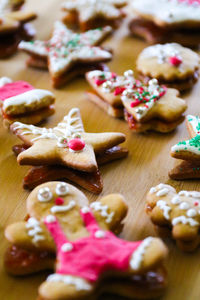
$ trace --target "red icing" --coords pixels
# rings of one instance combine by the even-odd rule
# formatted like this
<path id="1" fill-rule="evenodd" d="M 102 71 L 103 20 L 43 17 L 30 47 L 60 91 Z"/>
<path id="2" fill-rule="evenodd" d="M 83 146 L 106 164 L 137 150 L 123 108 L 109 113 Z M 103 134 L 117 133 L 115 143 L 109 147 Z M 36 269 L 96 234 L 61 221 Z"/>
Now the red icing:
<path id="1" fill-rule="evenodd" d="M 177 67 L 178 66 L 182 63 L 182 60 L 179 58 L 175 56 L 171 56 L 173 57 L 169 57 L 169 63 L 172 65 Z"/>
<path id="2" fill-rule="evenodd" d="M 106 83 L 106 79 L 96 79 L 95 82 L 96 85 L 99 86 L 103 84 L 105 81 Z"/>
<path id="3" fill-rule="evenodd" d="M 17 82 L 9 83 L 0 88 L 0 99 L 3 101 L 11 97 L 16 96 L 20 94 L 22 94 L 30 90 L 34 89 L 35 88 L 28 83 L 24 81 L 15 81 Z"/>
<path id="4" fill-rule="evenodd" d="M 74 138 L 76 139 L 73 139 L 68 142 L 68 146 L 71 150 L 75 151 L 79 151 L 83 149 L 85 146 L 85 142 L 82 140 L 78 138 Z"/>
<path id="5" fill-rule="evenodd" d="M 104 231 L 105 236 L 101 238 L 95 237 L 95 232 L 102 229 L 98 225 L 92 213 L 90 212 L 84 214 L 81 212 L 82 219 L 90 235 L 89 237 L 85 237 L 73 242 L 68 241 L 58 221 L 57 220 L 51 223 L 44 222 L 50 232 L 57 246 L 57 258 L 59 262 L 56 272 L 59 274 L 77 276 L 83 278 L 92 282 L 96 281 L 103 272 L 110 270 L 127 272 L 129 268 L 129 262 L 132 254 L 143 241 L 133 242 L 129 242 L 118 238 L 112 233 L 108 231 Z M 69 242 L 72 246 L 72 250 L 67 252 L 62 252 L 62 245 Z"/>
<path id="6" fill-rule="evenodd" d="M 64 203 L 64 199 L 63 199 L 60 197 L 59 197 L 55 199 L 55 204 L 58 205 L 62 205 Z"/>
<path id="7" fill-rule="evenodd" d="M 131 103 L 130 105 L 132 108 L 137 106 L 142 102 L 138 100 L 137 100 L 132 102 Z"/>
<path id="8" fill-rule="evenodd" d="M 123 93 L 124 90 L 125 92 L 126 88 L 124 87 L 116 87 L 114 93 L 115 96 L 119 95 Z"/>

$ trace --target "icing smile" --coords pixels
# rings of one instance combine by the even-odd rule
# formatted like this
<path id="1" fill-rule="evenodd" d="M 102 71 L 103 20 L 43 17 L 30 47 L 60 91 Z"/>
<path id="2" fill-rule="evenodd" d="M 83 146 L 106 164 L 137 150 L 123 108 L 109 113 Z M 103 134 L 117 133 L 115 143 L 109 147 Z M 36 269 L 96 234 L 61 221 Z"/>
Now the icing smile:
<path id="1" fill-rule="evenodd" d="M 50 209 L 52 213 L 56 213 L 69 211 L 70 210 L 74 207 L 75 207 L 76 204 L 75 201 L 71 200 L 73 201 L 70 201 L 68 205 L 56 205 L 54 206 Z"/>

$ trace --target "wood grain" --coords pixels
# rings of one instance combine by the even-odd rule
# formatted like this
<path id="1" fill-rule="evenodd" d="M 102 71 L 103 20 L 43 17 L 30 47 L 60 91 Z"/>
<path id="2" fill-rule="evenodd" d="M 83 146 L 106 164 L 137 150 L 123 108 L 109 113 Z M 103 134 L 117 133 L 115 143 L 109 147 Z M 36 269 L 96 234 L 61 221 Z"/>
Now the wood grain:
<path id="1" fill-rule="evenodd" d="M 149 188 L 161 182 L 172 184 L 176 189 L 200 190 L 198 181 L 175 182 L 168 179 L 168 170 L 173 167 L 175 162 L 169 155 L 170 147 L 177 142 L 188 137 L 184 123 L 173 133 L 164 135 L 154 133 L 142 134 L 132 134 L 124 120 L 116 120 L 108 116 L 85 98 L 84 91 L 88 89 L 88 85 L 84 79 L 76 79 L 61 90 L 54 90 L 56 97 L 56 114 L 48 120 L 47 126 L 54 126 L 71 107 L 80 107 L 86 130 L 91 132 L 118 131 L 125 133 L 127 137 L 126 145 L 130 151 L 129 158 L 115 162 L 101 168 L 104 184 L 103 195 L 114 192 L 121 192 L 126 198 L 130 207 L 122 237 L 131 240 L 141 239 L 154 234 L 153 226 L 150 222 L 144 211 L 145 195 Z M 14 278 L 5 273 L 3 266 L 3 257 L 7 244 L 3 234 L 5 226 L 15 221 L 23 219 L 26 214 L 25 203 L 28 192 L 22 189 L 22 180 L 28 167 L 19 167 L 10 148 L 17 142 L 17 138 L 0 126 L 0 187 L 1 191 L 0 212 L 0 253 L 1 257 L 0 274 L 0 300 L 35 300 L 37 293 L 37 287 L 45 278 L 46 274 L 40 274 L 24 278 Z M 190 254 L 184 254 L 177 249 L 172 241 L 167 241 L 170 251 L 167 263 L 167 267 L 169 274 L 169 288 L 161 300 L 195 300 L 200 299 L 200 274 L 199 269 L 200 251 Z M 135 67 L 135 60 L 140 51 L 147 45 L 143 42 L 130 37 L 127 30 L 124 26 L 105 43 L 114 50 L 114 59 L 109 65 L 112 70 L 121 73 L 128 69 Z M 12 58 L 0 62 L 0 76 L 9 76 L 15 79 L 22 79 L 28 81 L 36 87 L 52 90 L 47 72 L 25 68 L 26 54 L 19 53 Z M 49 37 L 54 19 L 60 18 L 59 6 L 61 1 L 50 0 L 46 1 L 30 0 L 28 6 L 38 12 L 39 18 L 34 22 L 38 32 L 38 38 L 45 39 Z M 189 107 L 186 113 L 200 114 L 199 96 L 200 84 L 197 84 L 189 95 L 185 96 Z M 90 193 L 86 193 L 90 200 L 94 201 L 98 198 Z"/>

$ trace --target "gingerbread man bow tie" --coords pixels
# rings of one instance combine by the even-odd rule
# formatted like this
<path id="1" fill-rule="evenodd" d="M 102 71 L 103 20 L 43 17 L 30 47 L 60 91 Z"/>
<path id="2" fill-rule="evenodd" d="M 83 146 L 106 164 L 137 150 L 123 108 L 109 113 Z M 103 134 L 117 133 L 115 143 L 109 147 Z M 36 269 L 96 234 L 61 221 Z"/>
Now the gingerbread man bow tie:
<path id="1" fill-rule="evenodd" d="M 79 190 L 68 184 L 61 182 L 49 182 L 38 187 L 31 193 L 27 200 L 27 209 L 29 216 L 27 221 L 16 223 L 7 227 L 6 232 L 7 239 L 12 243 L 12 247 L 8 251 L 5 258 L 7 268 L 11 273 L 20 274 L 30 273 L 54 266 L 55 258 L 50 258 L 46 253 L 56 253 L 56 273 L 49 276 L 39 289 L 39 294 L 42 299 L 48 299 L 50 294 L 53 299 L 78 299 L 83 295 L 88 296 L 96 290 L 98 284 L 104 275 L 111 277 L 110 271 L 128 278 L 132 275 L 137 274 L 147 274 L 150 270 L 154 270 L 156 265 L 160 265 L 166 254 L 166 249 L 162 242 L 158 239 L 149 237 L 143 241 L 135 242 L 127 242 L 116 237 L 111 231 L 118 232 L 122 230 L 122 222 L 127 212 L 127 207 L 122 196 L 117 194 L 108 195 L 100 200 L 89 205 L 86 197 Z M 21 250 L 26 263 L 24 263 L 23 259 L 19 260 L 19 254 Z M 30 256 L 35 258 L 31 261 Z"/>

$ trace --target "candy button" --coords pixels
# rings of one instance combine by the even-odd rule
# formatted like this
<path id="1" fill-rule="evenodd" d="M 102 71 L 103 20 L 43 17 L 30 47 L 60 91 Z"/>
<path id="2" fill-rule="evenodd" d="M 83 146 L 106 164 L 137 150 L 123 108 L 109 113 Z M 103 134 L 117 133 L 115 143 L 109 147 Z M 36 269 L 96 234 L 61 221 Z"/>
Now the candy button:
<path id="1" fill-rule="evenodd" d="M 78 151 L 82 150 L 85 146 L 85 142 L 82 140 L 78 138 L 73 139 L 68 142 L 68 144 L 69 149 L 70 149 L 74 151 Z"/>
<path id="2" fill-rule="evenodd" d="M 62 205 L 64 203 L 64 199 L 63 199 L 59 197 L 55 199 L 55 204 L 58 205 Z"/>
<path id="3" fill-rule="evenodd" d="M 169 57 L 169 62 L 171 65 L 178 66 L 182 63 L 182 60 L 179 58 L 175 56 L 171 56 L 173 57 Z"/>

